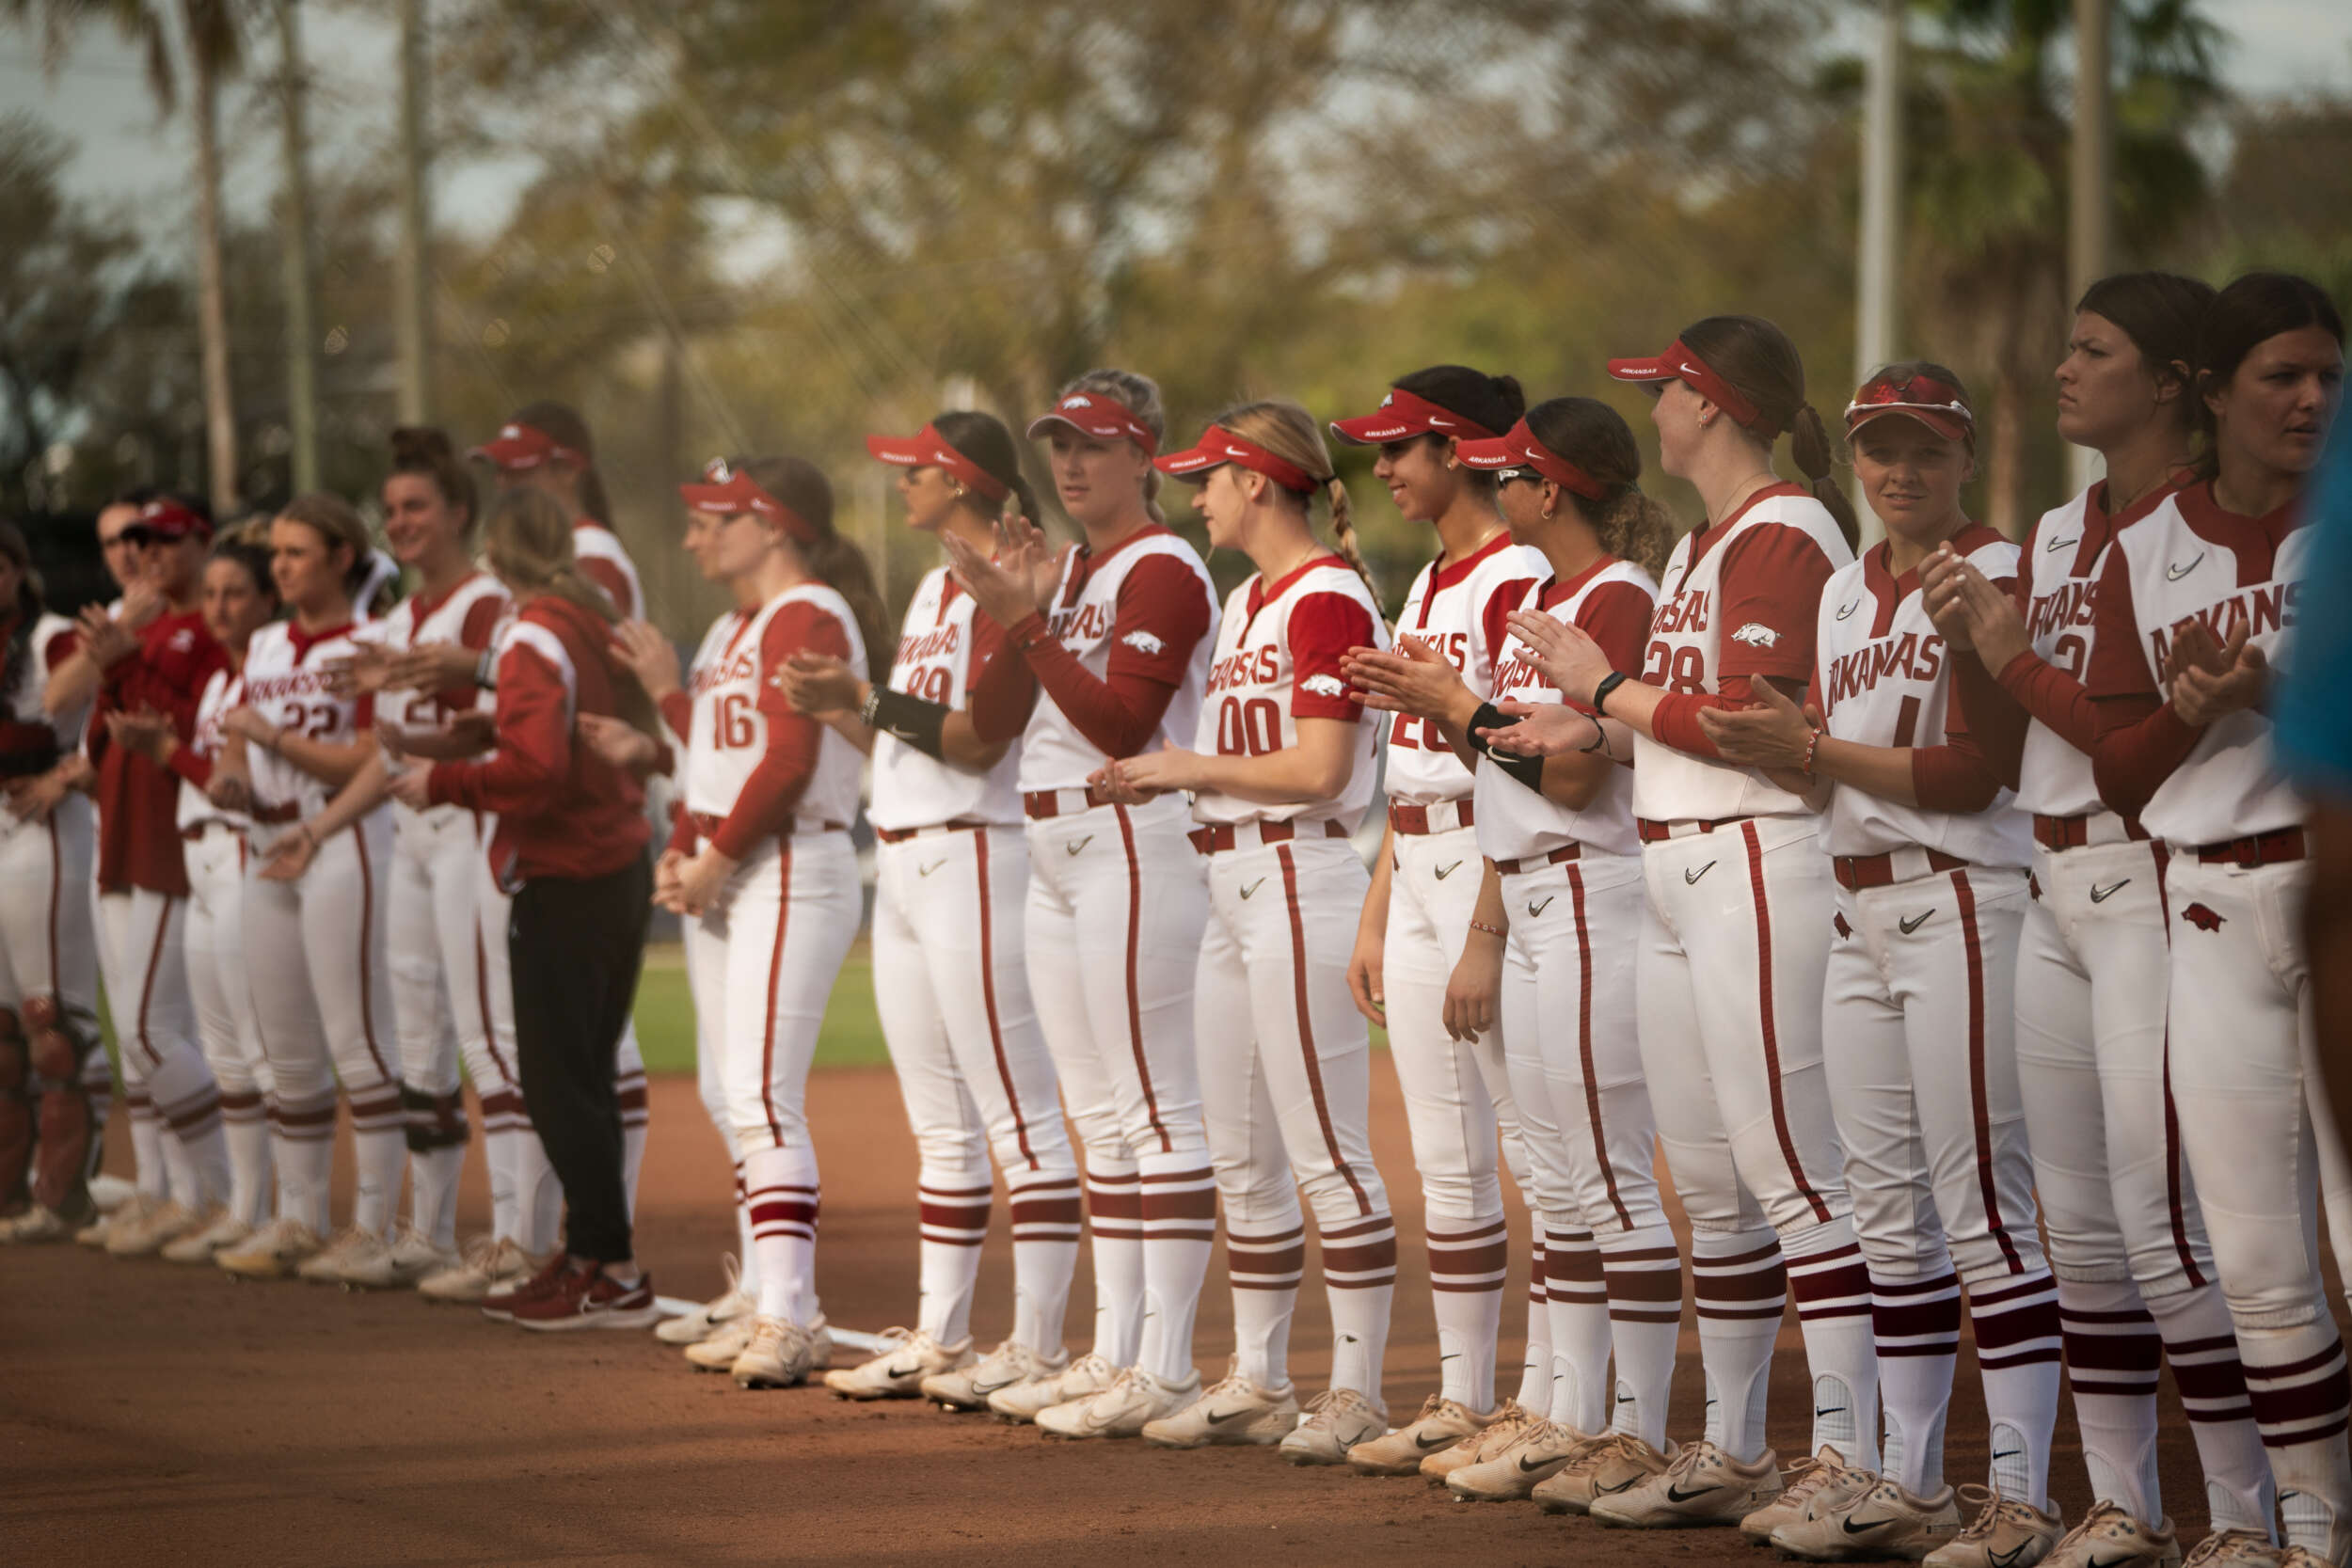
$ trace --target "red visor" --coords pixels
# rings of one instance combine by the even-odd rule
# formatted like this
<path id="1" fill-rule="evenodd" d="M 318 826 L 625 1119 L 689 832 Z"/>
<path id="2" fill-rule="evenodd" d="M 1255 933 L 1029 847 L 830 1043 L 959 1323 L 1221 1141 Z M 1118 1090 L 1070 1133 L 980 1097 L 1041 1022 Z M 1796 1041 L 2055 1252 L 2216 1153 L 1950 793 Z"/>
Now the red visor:
<path id="1" fill-rule="evenodd" d="M 170 498 L 159 498 L 145 504 L 132 526 L 157 541 L 176 541 L 192 535 L 200 540 L 210 540 L 214 531 L 211 523 L 200 515 Z"/>
<path id="2" fill-rule="evenodd" d="M 1380 445 L 1432 432 L 1461 439 L 1494 439 L 1495 433 L 1464 417 L 1401 388 L 1391 388 L 1375 414 L 1331 421 L 1330 429 L 1343 440 L 1359 445 Z"/>
<path id="3" fill-rule="evenodd" d="M 1295 465 L 1218 425 L 1211 424 L 1194 448 L 1152 459 L 1156 467 L 1172 477 L 1189 481 L 1222 464 L 1236 464 L 1263 474 L 1293 492 L 1311 495 L 1322 483 Z"/>
<path id="4" fill-rule="evenodd" d="M 702 483 L 679 485 L 679 495 L 689 510 L 722 516 L 731 516 L 749 513 L 776 522 L 787 535 L 803 543 L 814 543 L 818 533 L 797 512 L 774 499 L 741 470 L 733 467 L 724 458 L 715 458 L 705 467 Z"/>
<path id="5" fill-rule="evenodd" d="M 1157 438 L 1129 408 L 1101 393 L 1073 392 L 1060 399 L 1054 410 L 1032 420 L 1025 431 L 1028 440 L 1041 439 L 1055 424 L 1064 425 L 1089 436 L 1104 440 L 1130 439 L 1149 456 L 1157 452 Z"/>
<path id="6" fill-rule="evenodd" d="M 1591 499 L 1601 499 L 1606 494 L 1606 487 L 1573 463 L 1550 451 L 1534 435 L 1523 418 L 1503 437 L 1483 440 L 1463 440 L 1455 446 L 1455 456 L 1466 467 L 1486 470 L 1525 467 L 1533 469 L 1565 488 Z"/>
<path id="7" fill-rule="evenodd" d="M 928 422 L 914 437 L 867 436 L 866 443 L 870 455 L 883 462 L 906 467 L 938 466 L 990 499 L 1002 501 L 1010 494 L 1008 486 L 946 441 Z"/>
<path id="8" fill-rule="evenodd" d="M 1959 388 L 1929 375 L 1914 375 L 1898 381 L 1882 372 L 1866 381 L 1845 411 L 1845 429 L 1850 436 L 1871 421 L 1890 415 L 1913 419 L 1947 439 L 1973 443 L 1974 416 Z"/>
<path id="9" fill-rule="evenodd" d="M 497 437 L 470 451 L 469 458 L 487 462 L 504 471 L 530 469 L 551 460 L 585 467 L 588 461 L 584 454 L 560 443 L 545 433 L 528 425 L 510 423 L 502 426 Z"/>
<path id="10" fill-rule="evenodd" d="M 1680 380 L 1724 409 L 1742 427 L 1762 436 L 1778 436 L 1778 428 L 1766 420 L 1752 402 L 1718 375 L 1701 357 L 1677 339 L 1659 356 L 1638 359 L 1613 359 L 1608 362 L 1608 373 L 1617 380 L 1648 383 Z"/>

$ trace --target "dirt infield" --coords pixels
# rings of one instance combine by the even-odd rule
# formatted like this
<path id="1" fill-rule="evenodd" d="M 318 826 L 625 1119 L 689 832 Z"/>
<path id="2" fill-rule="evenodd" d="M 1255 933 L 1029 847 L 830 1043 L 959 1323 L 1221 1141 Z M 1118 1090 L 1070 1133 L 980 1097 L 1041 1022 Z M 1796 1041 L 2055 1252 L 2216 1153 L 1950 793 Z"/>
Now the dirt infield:
<path id="1" fill-rule="evenodd" d="M 818 1389 L 752 1394 L 690 1369 L 648 1334 L 528 1335 L 405 1295 L 355 1296 L 302 1285 L 240 1286 L 208 1270 L 118 1260 L 71 1247 L 0 1251 L 0 1557 L 18 1564 L 190 1564 L 868 1563 L 1295 1562 L 1690 1563 L 1771 1560 L 1726 1532 L 1632 1536 L 1516 1505 L 1456 1504 L 1422 1482 L 1291 1468 L 1266 1450 L 1162 1453 L 1134 1443 L 1077 1444 L 914 1403 L 849 1405 Z M 816 1075 L 809 1097 L 826 1180 L 818 1284 L 833 1322 L 868 1330 L 904 1320 L 914 1302 L 914 1148 L 887 1072 L 849 1069 Z M 656 1080 L 652 1144 L 641 1203 L 641 1252 L 664 1293 L 700 1297 L 720 1288 L 719 1254 L 732 1243 L 724 1158 L 687 1080 Z M 1375 1142 L 1396 1199 L 1405 1259 L 1387 1372 L 1391 1408 L 1401 1419 L 1436 1384 L 1436 1349 L 1420 1251 L 1420 1208 L 1392 1072 L 1375 1070 Z M 2203 1500 L 2186 1427 L 2167 1380 L 2163 1462 L 2168 1501 L 2188 1541 L 2203 1533 Z M 1772 1433 L 1785 1458 L 1802 1447 L 1809 1410 L 1792 1318 L 1774 1369 Z M 1985 1466 L 1981 1401 L 1964 1351 L 1948 1453 L 1953 1479 L 1976 1479 Z M 1315 1290 L 1302 1293 L 1294 1362 L 1302 1387 L 1318 1386 L 1328 1363 L 1328 1323 Z M 1000 1230 L 988 1248 L 975 1322 L 985 1338 L 1009 1323 L 1009 1253 Z M 1211 1378 L 1223 1367 L 1230 1318 L 1219 1256 L 1200 1309 L 1200 1360 Z M 1687 1321 L 1671 1427 L 1696 1432 L 1704 1395 Z M 2088 1503 L 2070 1413 L 2063 1415 L 2054 1475 L 2070 1518 Z M 487 1217 L 477 1158 L 461 1210 L 469 1232 Z M 1091 1298 L 1081 1263 L 1070 1337 L 1083 1350 Z M 1505 1312 L 1505 1354 L 1516 1354 L 1523 1307 Z"/>

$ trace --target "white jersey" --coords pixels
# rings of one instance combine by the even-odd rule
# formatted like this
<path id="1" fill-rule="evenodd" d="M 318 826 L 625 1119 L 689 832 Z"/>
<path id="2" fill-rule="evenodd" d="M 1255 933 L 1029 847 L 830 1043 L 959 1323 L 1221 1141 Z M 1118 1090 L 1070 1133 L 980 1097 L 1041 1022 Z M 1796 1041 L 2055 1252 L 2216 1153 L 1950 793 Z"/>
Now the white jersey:
<path id="1" fill-rule="evenodd" d="M 244 702 L 273 727 L 317 741 L 347 746 L 373 722 L 373 696 L 340 697 L 332 689 L 327 667 L 355 654 L 359 641 L 348 623 L 313 639 L 290 621 L 267 625 L 252 633 L 244 668 Z M 305 818 L 324 809 L 336 788 L 262 746 L 248 743 L 246 751 L 257 816 L 267 816 L 289 806 Z"/>
<path id="2" fill-rule="evenodd" d="M 72 711 L 53 717 L 44 710 L 44 690 L 53 673 L 79 645 L 78 625 L 64 616 L 44 612 L 35 620 L 24 650 L 24 669 L 8 671 L 4 721 L 0 719 L 0 756 L 20 752 L 29 755 L 46 751 L 62 756 L 79 747 L 90 707 L 87 701 Z"/>
<path id="3" fill-rule="evenodd" d="M 1581 810 L 1554 801 L 1483 758 L 1475 772 L 1474 799 L 1475 833 L 1481 853 L 1499 862 L 1540 856 L 1573 843 L 1601 853 L 1633 855 L 1640 849 L 1632 814 L 1632 768 L 1614 767 L 1596 798 Z M 1530 584 L 1511 609 L 1541 611 L 1565 624 L 1582 626 L 1608 648 L 1610 623 L 1622 623 L 1622 641 L 1637 652 L 1646 632 L 1657 594 L 1657 582 L 1638 564 L 1606 556 L 1578 578 L 1563 583 L 1549 578 Z M 1530 662 L 1528 646 L 1511 635 L 1495 668 L 1493 697 L 1537 705 L 1564 703 L 1565 695 Z"/>
<path id="4" fill-rule="evenodd" d="M 245 701 L 242 673 L 225 669 L 214 672 L 200 694 L 193 721 L 189 750 L 208 762 L 217 762 L 225 736 L 220 719 Z M 204 789 L 183 777 L 178 801 L 177 822 L 183 832 L 212 821 L 225 822 L 241 830 L 250 822 L 246 813 L 226 810 L 213 803 Z"/>
<path id="5" fill-rule="evenodd" d="M 501 625 L 510 611 L 510 603 L 501 583 L 486 572 L 473 571 L 436 600 L 414 594 L 399 603 L 370 629 L 368 639 L 394 651 L 428 645 L 459 645 L 479 651 L 490 648 Z M 406 732 L 446 732 L 453 715 L 478 706 L 480 689 L 468 685 L 435 692 L 404 691 L 385 694 L 378 705 L 381 717 Z"/>
<path id="6" fill-rule="evenodd" d="M 638 571 L 615 532 L 592 519 L 582 518 L 575 523 L 573 542 L 576 560 L 582 572 L 609 594 L 623 620 L 643 619 L 645 613 L 645 602 Z"/>
<path id="7" fill-rule="evenodd" d="M 2173 626 L 2190 617 L 2203 623 L 2220 643 L 2242 620 L 2249 627 L 2249 642 L 2279 668 L 2294 620 L 2312 531 L 2289 526 L 2291 507 L 2259 519 L 2227 513 L 2215 502 L 2209 482 L 2171 493 L 2140 521 L 2118 533 L 2097 592 L 2103 637 L 2092 657 L 2090 692 L 2095 699 L 2166 690 L 2162 673 Z M 2150 832 L 2179 848 L 2205 846 L 2302 823 L 2307 807 L 2277 765 L 2272 719 L 2258 708 L 2235 712 L 2205 729 L 2186 758 L 2154 792 L 2140 816 Z"/>
<path id="8" fill-rule="evenodd" d="M 715 689 L 733 645 L 751 619 L 751 612 L 738 610 L 721 616 L 710 625 L 684 675 L 683 686 L 690 704 L 690 720 L 683 734 L 674 730 L 674 785 L 680 800 L 692 800 L 693 736 L 704 709 L 705 694 Z"/>
<path id="9" fill-rule="evenodd" d="M 1675 694 L 1719 694 L 1727 679 L 1766 675 L 1801 683 L 1810 678 L 1820 587 L 1830 574 L 1854 560 L 1831 513 L 1803 488 L 1784 483 L 1760 491 L 1729 518 L 1679 539 L 1666 567 L 1641 679 Z M 1740 816 L 1810 815 L 1812 804 L 1771 783 L 1763 773 L 1636 736 L 1635 810 L 1640 818 L 1655 821 L 1712 821 Z"/>
<path id="10" fill-rule="evenodd" d="M 1216 632 L 1216 605 L 1210 575 L 1188 543 L 1161 525 L 1144 528 L 1105 552 L 1071 551 L 1047 620 L 1052 633 L 1093 677 L 1105 680 L 1114 660 L 1164 661 L 1176 688 L 1157 727 L 1142 750 L 1189 742 L 1196 734 Z M 1041 690 L 1024 735 L 1018 779 L 1024 792 L 1081 787 L 1109 758 L 1076 728 L 1049 692 Z M 1119 631 L 1120 588 L 1140 565 L 1165 561 L 1176 563 L 1171 579 L 1189 576 L 1208 611 L 1208 625 L 1179 669 L 1162 635 L 1150 625 L 1155 605 L 1133 606 L 1128 628 Z"/>
<path id="11" fill-rule="evenodd" d="M 1018 785 L 1019 748 L 1015 746 L 984 773 L 934 758 L 885 733 L 876 735 L 868 818 L 877 829 L 896 832 L 952 823 L 1019 824 L 1023 816 Z M 944 565 L 923 577 L 907 609 L 888 688 L 954 710 L 964 707 L 976 670 L 990 657 L 1015 657 L 993 624 L 976 614 L 976 602 L 959 588 Z"/>
<path id="12" fill-rule="evenodd" d="M 1421 569 L 1406 599 L 1395 631 L 1430 644 L 1447 659 L 1472 692 L 1483 701 L 1493 695 L 1496 662 L 1505 640 L 1504 616 L 1518 605 L 1526 586 L 1550 577 L 1549 565 L 1539 553 L 1513 543 L 1501 530 L 1486 545 L 1441 568 L 1434 562 Z M 1392 800 L 1423 805 L 1471 796 L 1475 778 L 1432 722 L 1399 713 L 1390 727 L 1384 788 Z"/>
<path id="13" fill-rule="evenodd" d="M 1271 805 L 1212 790 L 1195 794 L 1192 814 L 1200 822 L 1232 824 L 1253 821 L 1336 822 L 1351 835 L 1373 800 L 1380 716 L 1353 701 L 1338 668 L 1349 646 L 1390 646 L 1391 639 L 1371 591 L 1355 570 L 1335 555 L 1313 560 L 1269 588 L 1255 573 L 1230 594 L 1220 620 L 1194 749 L 1204 754 L 1262 756 L 1296 747 L 1299 718 L 1349 720 L 1358 725 L 1357 757 L 1344 790 L 1336 799 Z"/>
<path id="14" fill-rule="evenodd" d="M 1928 748 L 1948 741 L 1952 654 L 1929 618 L 1916 570 L 1898 579 L 1889 570 L 1889 548 L 1883 542 L 1830 578 L 1818 614 L 1815 681 L 1828 736 L 1874 747 Z M 1984 812 L 1956 813 L 1903 803 L 1840 784 L 1834 786 L 1821 834 L 1822 848 L 1834 856 L 1868 856 L 1918 845 L 1987 867 L 2022 867 L 2030 862 L 2030 826 L 2004 787 Z M 1994 582 L 2006 580 L 2018 573 L 2018 547 L 1988 529 L 1972 525 L 1950 542 L 1963 558 Z"/>
<path id="15" fill-rule="evenodd" d="M 728 618 L 736 623 L 706 675 L 698 659 L 698 686 L 693 697 L 686 796 L 689 812 L 722 820 L 730 814 L 769 748 L 769 722 L 760 704 L 774 668 L 800 640 L 782 641 L 797 618 L 786 613 L 794 609 L 836 621 L 848 649 L 847 662 L 862 679 L 866 670 L 866 654 L 852 610 L 841 594 L 823 583 L 804 582 L 775 596 L 755 611 Z M 862 759 L 857 749 L 831 726 L 820 725 L 817 760 L 794 810 L 794 821 L 811 831 L 828 823 L 849 826 L 858 810 Z"/>

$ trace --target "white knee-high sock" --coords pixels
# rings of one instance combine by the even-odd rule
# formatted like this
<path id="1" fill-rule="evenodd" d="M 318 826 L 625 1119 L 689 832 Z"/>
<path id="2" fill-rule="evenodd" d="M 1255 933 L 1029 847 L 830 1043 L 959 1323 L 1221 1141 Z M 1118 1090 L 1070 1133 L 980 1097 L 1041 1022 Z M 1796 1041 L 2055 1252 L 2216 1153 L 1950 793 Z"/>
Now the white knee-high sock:
<path id="1" fill-rule="evenodd" d="M 353 1129 L 357 1180 L 352 1223 L 357 1228 L 389 1239 L 395 1215 L 407 1152 L 399 1086 L 387 1085 L 348 1099 Z"/>
<path id="2" fill-rule="evenodd" d="M 975 1168 L 924 1164 L 918 1175 L 918 1205 L 920 1225 L 918 1330 L 947 1345 L 968 1337 L 971 1307 L 993 1203 L 993 1187 L 986 1164 Z"/>
<path id="3" fill-rule="evenodd" d="M 1991 1485 L 2004 1496 L 2047 1510 L 2049 1452 L 2056 1426 L 2063 1338 L 2057 1288 L 2046 1269 L 2021 1276 L 2002 1276 L 1969 1287 L 1969 1311 L 1985 1392 L 1991 1437 Z"/>
<path id="4" fill-rule="evenodd" d="M 456 1203 L 468 1136 L 461 1091 L 453 1088 L 446 1094 L 404 1087 L 402 1091 L 409 1148 L 410 1222 L 413 1228 L 443 1252 L 454 1249 Z"/>
<path id="5" fill-rule="evenodd" d="M 2201 1457 L 2213 1528 L 2266 1528 L 2276 1513 L 2277 1497 L 2272 1469 L 2258 1429 L 2233 1324 L 2217 1286 L 2208 1281 L 2185 1290 L 2142 1299 L 2155 1323 Z"/>
<path id="6" fill-rule="evenodd" d="M 1581 1228 L 1567 1230 L 1547 1227 L 1545 1251 L 1550 1351 L 1553 1371 L 1546 1415 L 1555 1422 L 1590 1436 L 1608 1428 L 1612 1402 L 1609 1368 L 1613 1340 L 1602 1254 L 1592 1233 Z"/>
<path id="7" fill-rule="evenodd" d="M 1008 1179 L 1014 1261 L 1015 1307 L 1011 1338 L 1051 1360 L 1061 1353 L 1067 1307 L 1076 1261 L 1082 1219 L 1081 1186 L 1074 1169 L 1047 1172 L 1022 1172 Z"/>
<path id="8" fill-rule="evenodd" d="M 1147 1153 L 1137 1161 L 1142 1180 L 1142 1216 L 1146 1311 L 1137 1368 L 1165 1383 L 1183 1384 L 1194 1374 L 1193 1328 L 1216 1229 L 1215 1175 L 1204 1151 L 1172 1153 Z"/>
<path id="9" fill-rule="evenodd" d="M 193 1049 L 168 1053 L 150 1073 L 146 1087 L 168 1132 L 162 1147 L 171 1197 L 193 1212 L 226 1200 L 230 1187 L 228 1149 L 223 1132 L 220 1094 L 209 1067 Z"/>
<path id="10" fill-rule="evenodd" d="M 1843 1217 L 1780 1235 L 1790 1294 L 1795 1300 L 1805 1346 L 1814 1396 L 1813 1452 L 1827 1445 L 1864 1468 L 1878 1469 L 1878 1371 L 1874 1349 L 1869 1280 L 1850 1219 Z"/>
<path id="11" fill-rule="evenodd" d="M 281 1092 L 274 1105 L 273 1153 L 278 1183 L 278 1214 L 295 1220 L 324 1238 L 330 1227 L 330 1185 L 337 1099 L 331 1088 L 311 1096 L 289 1098 Z"/>
<path id="12" fill-rule="evenodd" d="M 1540 1212 L 1531 1212 L 1531 1250 L 1526 1327 L 1520 1381 L 1514 1396 L 1516 1402 L 1532 1413 L 1549 1409 L 1556 1379 L 1549 1306 L 1550 1269 L 1544 1221 Z"/>
<path id="13" fill-rule="evenodd" d="M 814 1283 L 814 1259 L 820 1196 L 818 1164 L 814 1148 L 803 1147 L 759 1148 L 745 1153 L 745 1181 L 753 1228 L 753 1245 L 760 1265 L 759 1314 L 807 1327 L 814 1323 L 819 1311 Z"/>
<path id="14" fill-rule="evenodd" d="M 145 1196 L 159 1198 L 169 1196 L 169 1175 L 165 1162 L 164 1148 L 166 1135 L 164 1123 L 144 1085 L 125 1087 L 125 1105 L 129 1118 L 136 1190 Z"/>
<path id="15" fill-rule="evenodd" d="M 271 1197 L 272 1170 L 270 1120 L 263 1096 L 256 1090 L 222 1094 L 223 1134 L 229 1158 L 230 1179 L 227 1203 L 231 1215 L 246 1226 L 259 1226 L 266 1218 Z"/>
<path id="16" fill-rule="evenodd" d="M 1769 1377 L 1774 1344 L 1787 1300 L 1787 1277 L 1778 1240 L 1772 1229 L 1760 1227 L 1744 1231 L 1693 1233 L 1692 1270 L 1707 1398 L 1705 1438 L 1744 1463 L 1757 1458 L 1766 1448 L 1765 1420 Z"/>
<path id="17" fill-rule="evenodd" d="M 511 1090 L 494 1090 L 480 1097 L 484 1153 L 491 1203 L 491 1233 L 494 1239 L 517 1237 L 519 1200 L 516 1165 L 521 1133 L 527 1126 L 518 1094 Z"/>
<path id="18" fill-rule="evenodd" d="M 1947 1268 L 1925 1279 L 1871 1276 L 1872 1314 L 1884 1427 L 1882 1472 L 1916 1496 L 1942 1488 L 1944 1440 L 1963 1313 L 1962 1292 L 1958 1277 Z"/>
<path id="19" fill-rule="evenodd" d="M 1667 1407 L 1677 1354 L 1683 1295 L 1681 1260 L 1671 1227 L 1662 1225 L 1607 1237 L 1600 1243 L 1615 1370 L 1612 1426 L 1663 1449 Z"/>
<path id="20" fill-rule="evenodd" d="M 2336 1534 L 2352 1511 L 2352 1466 L 2347 1465 L 2345 1425 L 2352 1400 L 2344 1348 L 2314 1280 L 2315 1321 L 2286 1327 L 2239 1327 L 2237 1335 L 2249 1396 L 2266 1448 L 2277 1486 L 2285 1544 L 2306 1546 L 2328 1561 L 2341 1560 Z"/>
<path id="21" fill-rule="evenodd" d="M 2156 1458 L 2158 1432 L 2156 1400 L 2163 1341 L 2136 1285 L 2130 1279 L 2090 1281 L 2060 1279 L 2057 1282 L 2067 1372 L 2093 1497 L 2111 1500 L 2137 1519 L 2155 1523 L 2164 1517 Z"/>
<path id="22" fill-rule="evenodd" d="M 1287 1349 L 1304 1262 L 1303 1221 L 1279 1230 L 1245 1232 L 1229 1228 L 1227 1243 L 1234 1323 L 1236 1370 L 1243 1376 L 1263 1387 L 1279 1388 L 1288 1386 Z"/>
<path id="23" fill-rule="evenodd" d="M 1442 1395 L 1482 1414 L 1495 1406 L 1495 1364 L 1508 1259 L 1507 1227 L 1501 1212 L 1486 1215 L 1448 1214 L 1433 1210 L 1427 1216 L 1428 1262 L 1440 1355 Z"/>
<path id="24" fill-rule="evenodd" d="M 1383 1213 L 1324 1229 L 1321 1234 L 1322 1263 L 1334 1338 L 1330 1387 L 1354 1389 L 1378 1403 L 1382 1397 L 1382 1368 L 1392 1309 L 1396 1272 L 1396 1240 L 1392 1218 Z"/>
<path id="25" fill-rule="evenodd" d="M 1095 1300 L 1093 1353 L 1116 1368 L 1136 1365 L 1139 1354 L 1144 1309 L 1144 1259 L 1140 1175 L 1136 1164 L 1090 1154 L 1087 1158 L 1085 1179 L 1090 1254 L 1093 1265 Z"/>
<path id="26" fill-rule="evenodd" d="M 761 1275 L 757 1249 L 755 1244 L 747 1189 L 742 1166 L 739 1161 L 735 1165 L 734 1205 L 738 1230 L 738 1259 L 737 1290 L 755 1303 L 760 1299 Z"/>

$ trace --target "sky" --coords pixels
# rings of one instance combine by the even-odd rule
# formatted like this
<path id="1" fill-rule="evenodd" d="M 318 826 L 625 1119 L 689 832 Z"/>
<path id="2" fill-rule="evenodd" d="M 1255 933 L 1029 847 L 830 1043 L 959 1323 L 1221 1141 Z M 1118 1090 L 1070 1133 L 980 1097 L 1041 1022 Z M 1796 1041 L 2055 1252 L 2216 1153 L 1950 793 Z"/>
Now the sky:
<path id="1" fill-rule="evenodd" d="M 38 38 L 15 28 L 0 28 L 0 112 L 27 111 L 75 146 L 67 179 L 72 191 L 122 208 L 155 245 L 166 245 L 188 220 L 187 156 L 177 126 L 158 126 L 135 53 L 103 28 L 91 28 L 53 73 L 44 70 Z M 343 8 L 304 8 L 305 46 L 315 80 L 310 116 L 321 161 L 328 165 L 383 155 L 389 140 L 394 91 L 394 34 L 388 23 Z M 2208 11 L 2235 36 L 2223 73 L 2232 87 L 2243 96 L 2263 97 L 2352 86 L 2352 5 L 2343 0 L 2214 0 Z M 224 142 L 229 153 L 228 198 L 232 213 L 249 218 L 265 211 L 277 183 L 277 127 L 247 88 L 239 88 L 224 103 Z M 526 156 L 443 166 L 436 171 L 434 201 L 437 223 L 476 233 L 497 229 L 532 167 Z"/>

